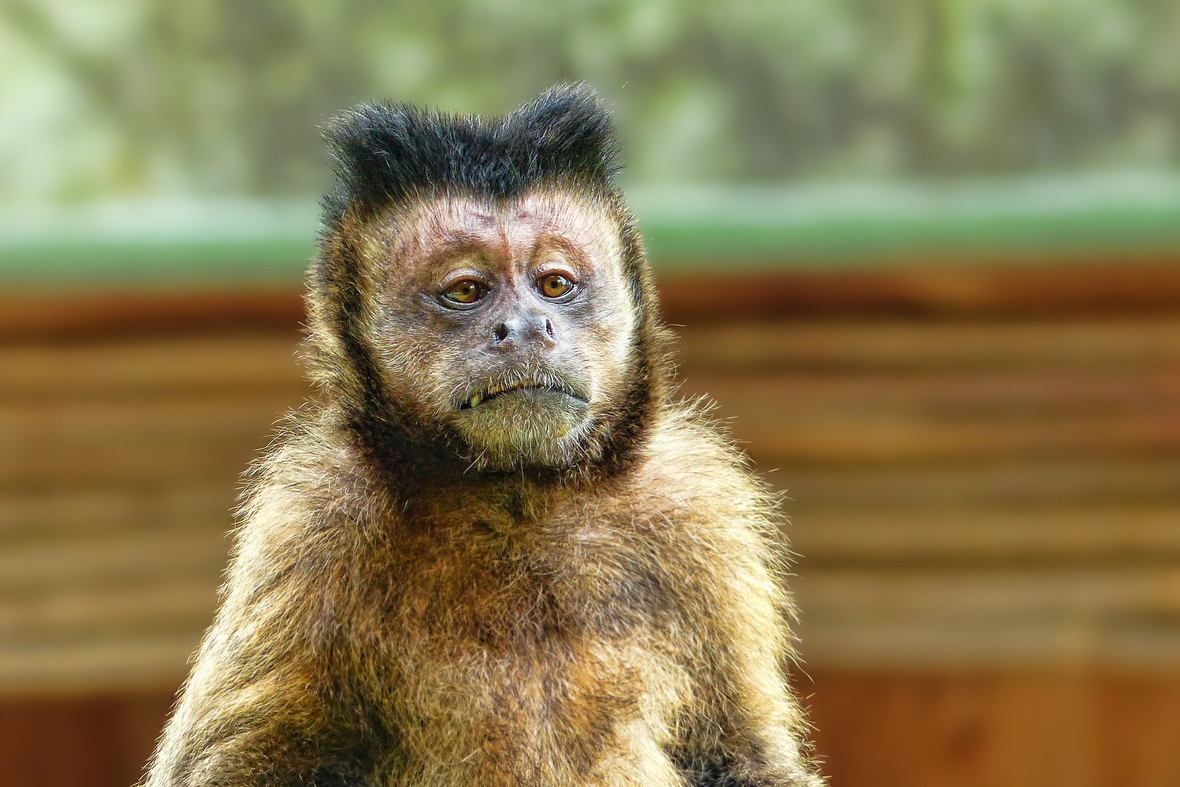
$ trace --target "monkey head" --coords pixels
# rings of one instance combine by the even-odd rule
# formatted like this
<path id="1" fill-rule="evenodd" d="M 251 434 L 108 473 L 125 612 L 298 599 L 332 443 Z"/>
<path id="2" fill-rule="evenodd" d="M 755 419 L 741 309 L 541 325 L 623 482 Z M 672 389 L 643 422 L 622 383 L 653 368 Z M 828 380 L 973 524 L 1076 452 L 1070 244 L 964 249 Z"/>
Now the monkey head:
<path id="1" fill-rule="evenodd" d="M 666 371 L 650 359 L 666 357 L 654 290 L 632 217 L 612 181 L 615 170 L 613 134 L 605 111 L 587 88 L 572 86 L 555 88 L 511 114 L 494 119 L 434 115 L 404 105 L 363 107 L 339 121 L 328 136 L 338 164 L 338 186 L 325 202 L 325 227 L 309 300 L 311 343 L 319 378 L 346 407 L 358 433 L 375 453 L 396 464 L 397 455 L 433 456 L 432 472 L 554 471 L 575 476 L 618 465 L 632 455 L 664 393 Z"/>
<path id="2" fill-rule="evenodd" d="M 412 207 L 379 232 L 373 256 L 397 261 L 381 276 L 369 340 L 377 355 L 387 391 L 420 423 L 437 424 L 470 461 L 483 468 L 510 468 L 518 465 L 565 466 L 576 460 L 579 448 L 604 414 L 604 404 L 622 398 L 636 325 L 621 272 L 618 226 L 599 206 L 568 190 L 532 190 L 513 200 L 494 202 L 459 196 L 429 200 Z"/>

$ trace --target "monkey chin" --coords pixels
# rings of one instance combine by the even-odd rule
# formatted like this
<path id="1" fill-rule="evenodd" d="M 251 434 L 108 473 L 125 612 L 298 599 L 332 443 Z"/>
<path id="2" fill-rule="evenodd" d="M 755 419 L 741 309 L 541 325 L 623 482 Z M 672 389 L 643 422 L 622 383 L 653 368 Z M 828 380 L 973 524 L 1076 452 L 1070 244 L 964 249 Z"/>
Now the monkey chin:
<path id="1" fill-rule="evenodd" d="M 525 387 L 498 393 L 472 406 L 466 406 L 457 412 L 455 427 L 472 452 L 472 469 L 484 471 L 513 470 L 526 467 L 563 467 L 571 465 L 576 459 L 574 448 L 580 435 L 590 426 L 590 403 L 565 391 L 544 387 Z"/>

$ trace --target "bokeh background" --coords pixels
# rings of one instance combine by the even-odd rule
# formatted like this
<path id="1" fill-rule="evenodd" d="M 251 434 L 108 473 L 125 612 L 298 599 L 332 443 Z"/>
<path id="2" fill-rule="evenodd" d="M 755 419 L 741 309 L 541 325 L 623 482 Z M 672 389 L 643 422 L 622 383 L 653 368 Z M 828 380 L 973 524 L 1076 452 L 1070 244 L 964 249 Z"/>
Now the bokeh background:
<path id="1" fill-rule="evenodd" d="M 679 327 L 684 395 L 707 394 L 784 500 L 796 562 L 802 662 L 794 673 L 833 786 L 1175 787 L 1180 781 L 1180 5 L 1170 0 L 923 0 L 400 2 L 85 0 L 0 1 L 0 785 L 112 787 L 136 780 L 214 606 L 240 472 L 268 439 L 273 421 L 308 395 L 295 354 L 302 314 L 301 277 L 316 234 L 316 200 L 330 180 L 318 128 L 351 103 L 386 98 L 465 112 L 503 112 L 559 80 L 589 80 L 614 110 L 630 160 L 624 181 L 646 236 L 668 319 Z"/>

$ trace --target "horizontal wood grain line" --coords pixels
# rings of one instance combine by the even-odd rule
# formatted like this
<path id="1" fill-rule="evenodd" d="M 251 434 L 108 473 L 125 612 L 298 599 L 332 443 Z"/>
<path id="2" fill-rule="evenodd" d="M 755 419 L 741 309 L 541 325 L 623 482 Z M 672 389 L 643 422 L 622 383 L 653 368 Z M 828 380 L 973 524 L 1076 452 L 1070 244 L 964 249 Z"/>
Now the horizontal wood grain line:
<path id="1" fill-rule="evenodd" d="M 238 491 L 237 484 L 203 484 L 200 480 L 180 479 L 151 488 L 113 486 L 95 489 L 15 490 L 0 496 L 0 543 L 11 544 L 20 537 L 36 538 L 57 537 L 70 534 L 90 535 L 121 530 L 155 531 L 188 527 L 208 528 L 218 523 L 228 527 Z"/>
<path id="2" fill-rule="evenodd" d="M 19 603 L 21 599 L 35 598 L 50 590 L 57 591 L 163 580 L 179 577 L 206 577 L 215 585 L 226 562 L 229 541 L 222 529 L 215 524 L 207 529 L 166 530 L 148 535 L 139 532 L 110 534 L 104 533 L 85 538 L 75 536 L 46 539 L 34 542 L 4 543 L 0 553 L 0 598 L 8 597 Z"/>
<path id="3" fill-rule="evenodd" d="M 26 694 L 36 692 L 69 692 L 97 686 L 129 689 L 148 686 L 177 686 L 188 670 L 188 660 L 199 644 L 201 630 L 186 628 L 177 631 L 143 632 L 135 636 L 98 637 L 80 641 L 68 648 L 56 643 L 15 643 L 0 649 L 0 694 Z"/>
<path id="4" fill-rule="evenodd" d="M 1065 456 L 1180 456 L 1180 418 L 1175 407 L 1155 407 L 1090 417 L 1086 414 L 1031 415 L 1026 417 L 938 418 L 922 414 L 870 413 L 816 415 L 762 412 L 732 421 L 734 437 L 748 446 L 753 456 L 770 455 L 786 461 L 832 464 L 878 463 L 882 464 L 954 462 Z"/>
<path id="5" fill-rule="evenodd" d="M 1165 620 L 1180 633 L 1180 562 L 1167 566 L 1069 567 L 1010 568 L 997 565 L 973 570 L 955 566 L 920 569 L 850 566 L 835 568 L 809 567 L 791 580 L 792 589 L 809 616 L 819 619 L 847 616 L 882 617 L 891 615 L 924 616 L 962 620 L 998 618 L 1008 620 L 1077 619 L 1125 619 L 1135 615 Z"/>
<path id="6" fill-rule="evenodd" d="M 273 431 L 273 425 L 302 402 L 286 393 L 245 395 L 223 392 L 216 396 L 208 396 L 127 401 L 85 401 L 0 404 L 0 441 L 14 453 L 26 455 L 78 446 L 90 446 L 116 451 L 151 447 L 161 442 L 184 441 L 195 447 L 220 444 L 228 441 L 235 444 L 252 435 L 263 446 Z"/>
<path id="7" fill-rule="evenodd" d="M 678 328 L 681 365 L 686 375 L 707 371 L 809 371 L 842 372 L 1028 369 L 1043 373 L 1060 370 L 1176 369 L 1180 364 L 1180 320 L 1171 315 L 1151 317 L 1138 316 L 1115 320 L 1095 315 L 1087 318 L 1048 321 L 931 323 L 901 320 L 848 320 L 826 323 L 744 319 Z"/>
<path id="8" fill-rule="evenodd" d="M 972 264 L 949 267 L 932 260 L 898 264 L 890 269 L 735 272 L 707 271 L 660 276 L 659 288 L 666 315 L 672 323 L 731 319 L 737 316 L 759 316 L 776 319 L 828 318 L 852 315 L 906 316 L 924 319 L 1045 316 L 1068 317 L 1096 314 L 1136 315 L 1173 312 L 1180 299 L 1180 266 L 1128 260 L 1095 261 L 1085 265 L 1042 264 L 1017 268 L 995 265 L 976 259 Z"/>
<path id="9" fill-rule="evenodd" d="M 179 479 L 194 480 L 199 479 L 235 489 L 251 461 L 260 456 L 268 438 L 230 436 L 216 441 L 192 441 L 165 435 L 138 449 L 113 443 L 48 446 L 43 445 L 37 450 L 0 454 L 0 496 L 15 491 L 44 491 L 64 488 L 91 489 L 115 486 L 138 488 L 163 485 Z"/>
<path id="10" fill-rule="evenodd" d="M 801 515 L 821 510 L 854 513 L 869 510 L 926 512 L 952 507 L 1038 507 L 1072 505 L 1119 505 L 1135 503 L 1170 506 L 1180 504 L 1180 457 L 1048 457 L 1041 459 L 1018 456 L 984 462 L 959 464 L 944 462 L 925 466 L 884 464 L 872 466 L 819 467 L 786 461 L 784 457 L 756 452 L 757 466 L 769 483 L 785 495 L 784 510 Z"/>
<path id="11" fill-rule="evenodd" d="M 1074 669 L 1115 668 L 1139 670 L 1173 669 L 1180 660 L 1180 625 L 1157 625 L 1141 620 L 1121 622 L 1108 620 L 1042 619 L 1012 620 L 1000 617 L 983 620 L 973 616 L 928 616 L 908 615 L 832 617 L 810 613 L 805 606 L 803 616 L 795 628 L 804 671 L 811 663 L 824 668 L 954 670 L 977 668 L 1025 668 Z"/>
<path id="12" fill-rule="evenodd" d="M 1180 502 L 1171 506 L 1113 505 L 1012 509 L 979 507 L 873 510 L 852 513 L 818 509 L 794 517 L 786 528 L 793 550 L 800 555 L 801 572 L 822 565 L 857 564 L 915 566 L 988 565 L 1082 563 L 1088 566 L 1139 561 L 1180 563 Z"/>
<path id="13" fill-rule="evenodd" d="M 0 396 L 7 400 L 25 397 L 83 398 L 120 397 L 137 398 L 175 394 L 270 391 L 302 392 L 305 387 L 303 370 L 296 357 L 296 342 L 291 338 L 266 334 L 239 333 L 223 336 L 158 338 L 152 335 L 116 341 L 60 345 L 15 344 L 0 345 Z"/>
<path id="14" fill-rule="evenodd" d="M 1147 370 L 1081 371 L 1029 370 L 1001 373 L 993 371 L 959 370 L 903 374 L 825 375 L 762 370 L 697 372 L 687 368 L 680 393 L 688 398 L 704 395 L 716 404 L 714 415 L 720 418 L 802 417 L 819 412 L 826 417 L 847 413 L 904 413 L 935 417 L 972 416 L 1021 417 L 1029 413 L 1086 412 L 1101 417 L 1104 411 L 1166 406 L 1180 409 L 1180 363 L 1174 368 Z"/>
<path id="15" fill-rule="evenodd" d="M 115 585 L 98 585 L 76 588 L 53 588 L 35 596 L 0 604 L 0 643 L 20 642 L 27 646 L 37 642 L 55 641 L 65 647 L 78 640 L 97 635 L 105 636 L 156 630 L 203 630 L 211 623 L 216 602 L 217 582 L 195 577 L 158 579 L 136 583 L 123 581 Z"/>
<path id="16" fill-rule="evenodd" d="M 124 288 L 103 292 L 70 291 L 39 293 L 32 292 L 0 296 L 0 344 L 20 342 L 92 342 L 127 337 L 254 332 L 268 332 L 291 338 L 296 337 L 305 315 L 301 287 L 285 285 L 278 287 L 246 287 L 129 292 Z"/>

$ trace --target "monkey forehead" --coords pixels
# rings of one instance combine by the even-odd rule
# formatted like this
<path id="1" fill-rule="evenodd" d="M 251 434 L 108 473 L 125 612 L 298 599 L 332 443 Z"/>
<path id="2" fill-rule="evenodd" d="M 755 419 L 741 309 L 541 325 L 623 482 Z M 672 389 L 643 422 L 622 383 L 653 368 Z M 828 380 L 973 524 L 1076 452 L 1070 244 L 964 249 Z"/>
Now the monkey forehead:
<path id="1" fill-rule="evenodd" d="M 617 223 L 600 201 L 568 191 L 547 189 L 531 191 L 514 199 L 495 202 L 468 196 L 451 196 L 428 199 L 402 209 L 388 227 L 388 235 L 380 240 L 393 258 L 408 263 L 408 268 L 417 269 L 432 260 L 444 261 L 458 253 L 476 251 L 509 262 L 530 258 L 539 250 L 551 245 L 589 265 L 610 264 L 620 260 L 621 246 Z"/>

